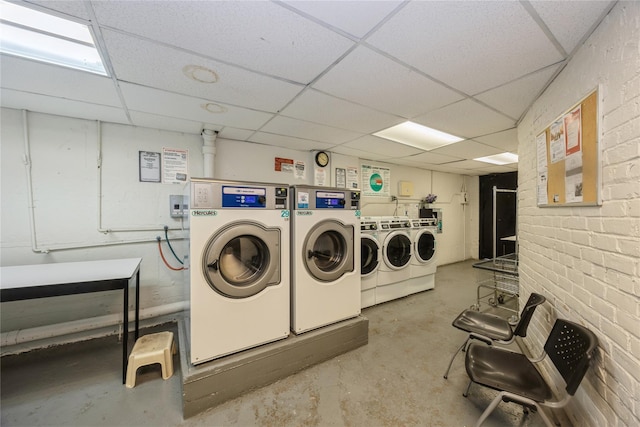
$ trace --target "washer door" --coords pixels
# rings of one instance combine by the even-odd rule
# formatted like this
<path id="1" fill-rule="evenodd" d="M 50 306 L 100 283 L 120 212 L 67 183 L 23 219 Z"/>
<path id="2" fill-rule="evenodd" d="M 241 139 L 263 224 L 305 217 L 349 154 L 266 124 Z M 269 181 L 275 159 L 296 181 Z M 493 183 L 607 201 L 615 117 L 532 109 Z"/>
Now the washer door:
<path id="1" fill-rule="evenodd" d="M 430 230 L 424 229 L 425 230 L 420 230 L 415 239 L 414 245 L 414 252 L 418 261 L 422 263 L 427 263 L 432 260 L 435 254 L 436 248 L 436 239 L 434 234 Z"/>
<path id="2" fill-rule="evenodd" d="M 307 271 L 316 279 L 323 282 L 331 282 L 336 280 L 346 273 L 354 271 L 354 225 L 346 225 L 334 220 L 329 220 L 318 223 L 308 234 L 303 246 L 303 258 Z"/>
<path id="3" fill-rule="evenodd" d="M 361 234 L 361 277 L 365 277 L 375 272 L 378 267 L 380 261 L 379 254 L 380 249 L 377 240 L 372 236 L 365 234 Z"/>
<path id="4" fill-rule="evenodd" d="M 411 247 L 412 245 L 411 240 L 406 233 L 399 231 L 393 231 L 386 237 L 383 251 L 383 255 L 385 263 L 388 267 L 394 270 L 399 270 L 407 266 L 411 259 Z"/>
<path id="5" fill-rule="evenodd" d="M 221 229 L 209 239 L 205 248 L 202 263 L 204 277 L 212 289 L 224 296 L 232 298 L 246 298 L 257 294 L 267 287 L 280 283 L 280 228 L 267 228 L 258 223 L 248 222 L 241 222 L 229 225 Z"/>

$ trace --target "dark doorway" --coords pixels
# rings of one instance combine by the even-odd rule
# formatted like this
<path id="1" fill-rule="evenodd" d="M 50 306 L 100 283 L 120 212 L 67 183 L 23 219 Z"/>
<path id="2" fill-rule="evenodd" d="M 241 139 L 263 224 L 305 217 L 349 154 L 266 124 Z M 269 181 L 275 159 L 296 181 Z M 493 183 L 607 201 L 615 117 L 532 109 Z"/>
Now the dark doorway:
<path id="1" fill-rule="evenodd" d="M 492 174 L 479 177 L 480 202 L 479 223 L 480 232 L 479 241 L 479 259 L 493 258 L 493 189 L 494 185 L 498 190 L 517 190 L 517 171 L 499 174 Z M 517 194 L 513 192 L 497 192 L 496 197 L 496 257 L 515 252 L 515 242 L 502 240 L 503 238 L 516 235 L 516 208 Z"/>

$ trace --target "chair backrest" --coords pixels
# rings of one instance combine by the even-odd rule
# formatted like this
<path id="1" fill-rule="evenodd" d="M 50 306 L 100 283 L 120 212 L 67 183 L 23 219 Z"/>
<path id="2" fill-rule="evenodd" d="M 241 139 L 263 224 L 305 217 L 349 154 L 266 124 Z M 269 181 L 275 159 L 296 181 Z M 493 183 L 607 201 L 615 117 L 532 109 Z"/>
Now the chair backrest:
<path id="1" fill-rule="evenodd" d="M 542 304 L 546 301 L 545 297 L 539 294 L 535 293 L 531 293 L 531 294 L 521 313 L 519 321 L 514 329 L 514 335 L 522 337 L 526 337 L 528 327 L 534 312 L 537 306 Z"/>
<path id="2" fill-rule="evenodd" d="M 574 395 L 577 389 L 588 369 L 595 351 L 598 344 L 598 340 L 595 334 L 585 327 L 563 319 L 557 319 L 544 347 L 545 351 L 566 383 L 566 390 L 570 395 Z"/>

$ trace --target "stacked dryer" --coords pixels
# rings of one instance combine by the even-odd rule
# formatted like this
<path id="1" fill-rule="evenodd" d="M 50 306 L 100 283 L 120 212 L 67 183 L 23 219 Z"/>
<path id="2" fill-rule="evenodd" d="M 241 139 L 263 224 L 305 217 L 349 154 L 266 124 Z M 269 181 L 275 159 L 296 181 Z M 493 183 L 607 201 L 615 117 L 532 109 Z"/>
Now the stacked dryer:
<path id="1" fill-rule="evenodd" d="M 193 178 L 189 186 L 190 199 L 189 246 L 190 312 L 186 319 L 191 363 L 196 364 L 287 337 L 289 333 L 290 281 L 290 235 L 288 201 L 288 189 L 287 185 L 221 181 Z"/>
<path id="2" fill-rule="evenodd" d="M 382 257 L 383 261 L 380 265 L 378 271 L 378 284 L 376 290 L 376 304 L 386 302 L 407 295 L 407 281 L 411 278 L 410 267 L 412 255 L 411 224 L 409 217 L 378 217 L 378 227 L 379 239 L 382 244 Z"/>
<path id="3" fill-rule="evenodd" d="M 306 186 L 296 186 L 291 188 L 291 256 L 292 299 L 291 312 L 291 327 L 294 333 L 298 334 L 359 315 L 361 310 L 360 303 L 360 191 L 337 188 Z"/>
<path id="4" fill-rule="evenodd" d="M 373 217 L 363 217 L 360 224 L 361 232 L 361 307 L 365 308 L 376 304 L 376 288 L 378 284 L 378 269 L 382 259 L 381 243 L 379 239 L 378 226 L 378 220 Z"/>

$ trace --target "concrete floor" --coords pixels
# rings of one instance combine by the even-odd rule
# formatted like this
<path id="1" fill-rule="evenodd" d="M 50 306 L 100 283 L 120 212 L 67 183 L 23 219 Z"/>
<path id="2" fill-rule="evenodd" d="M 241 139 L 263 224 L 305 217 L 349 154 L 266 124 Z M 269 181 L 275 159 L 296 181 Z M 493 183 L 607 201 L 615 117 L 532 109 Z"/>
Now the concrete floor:
<path id="1" fill-rule="evenodd" d="M 113 337 L 105 338 L 1 358 L 1 422 L 2 427 L 55 425 L 76 426 L 226 426 L 471 426 L 497 393 L 476 385 L 472 387 L 469 398 L 461 397 L 469 380 L 464 369 L 464 355 L 457 357 L 447 381 L 442 376 L 452 354 L 465 338 L 465 334 L 451 326 L 451 322 L 459 312 L 476 302 L 476 282 L 489 273 L 472 268 L 472 260 L 438 267 L 435 289 L 363 310 L 363 315 L 369 319 L 369 344 L 218 406 L 186 420 L 182 416 L 180 365 L 175 361 L 176 372 L 170 380 L 162 381 L 159 365 L 141 368 L 138 373 L 136 388 L 128 389 L 121 383 L 121 346 Z M 543 426 L 543 421 L 538 414 L 524 415 L 521 407 L 511 403 L 501 403 L 484 426 Z M 177 330 L 175 325 L 165 325 L 164 329 Z"/>

